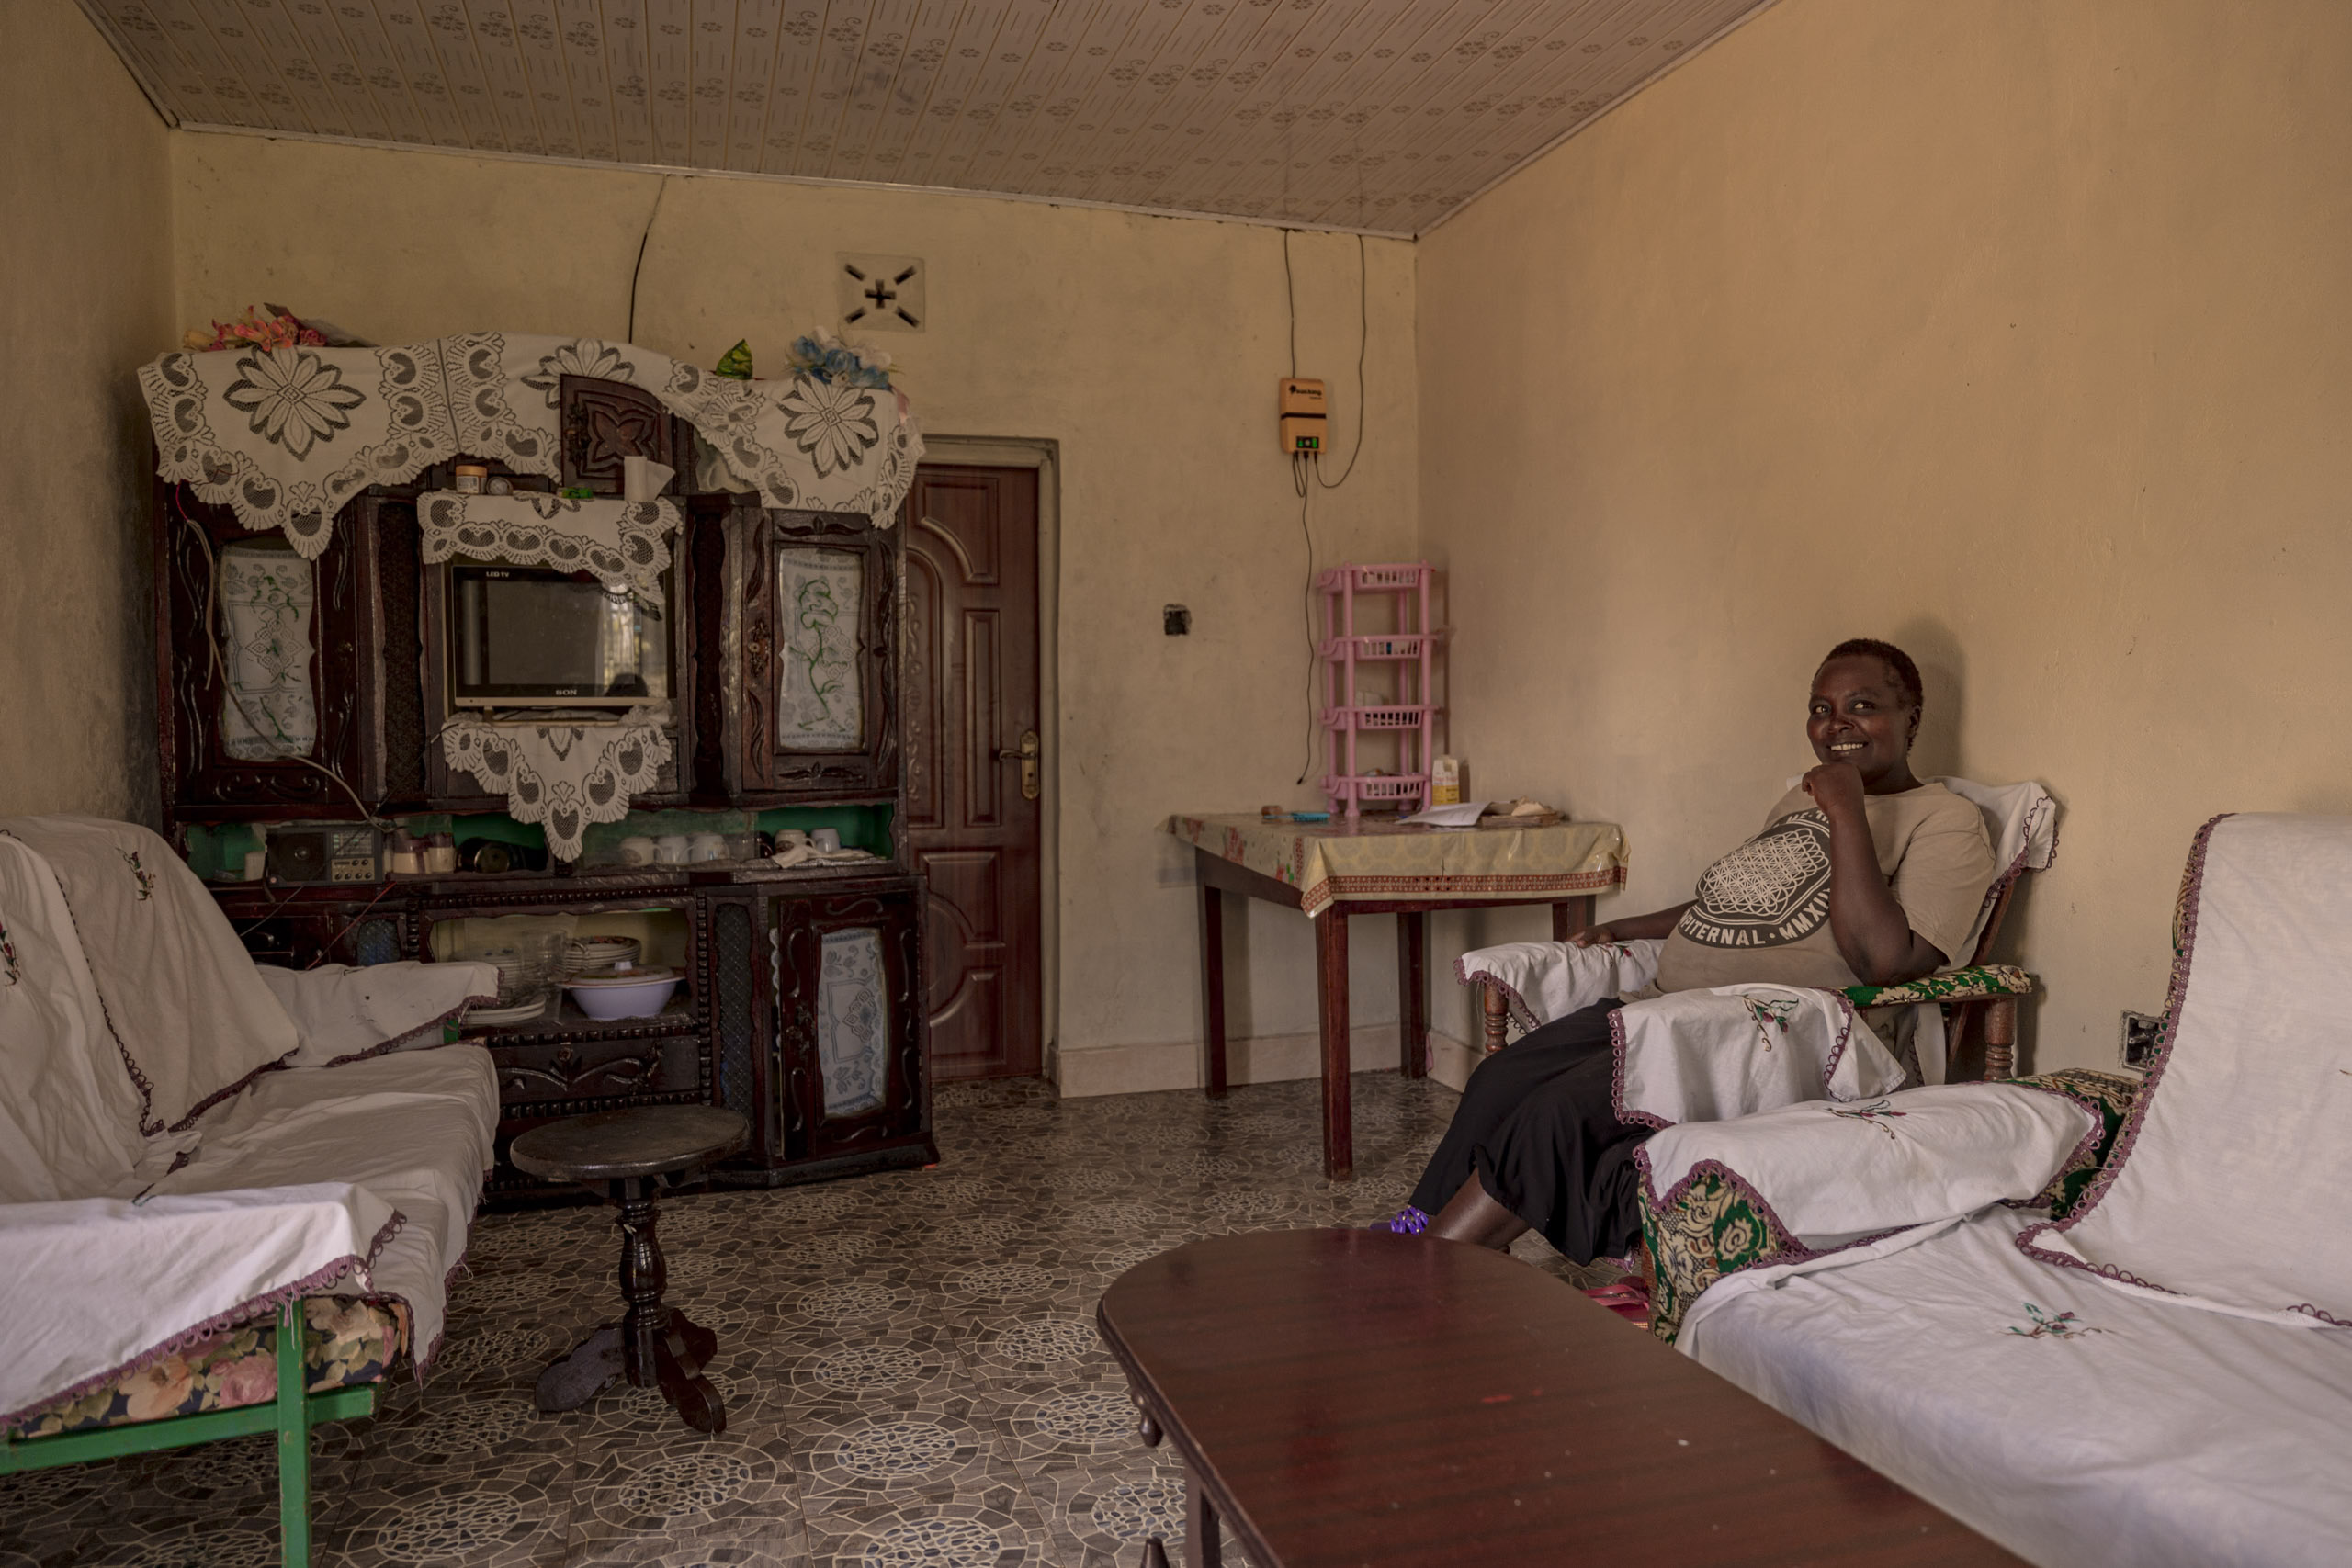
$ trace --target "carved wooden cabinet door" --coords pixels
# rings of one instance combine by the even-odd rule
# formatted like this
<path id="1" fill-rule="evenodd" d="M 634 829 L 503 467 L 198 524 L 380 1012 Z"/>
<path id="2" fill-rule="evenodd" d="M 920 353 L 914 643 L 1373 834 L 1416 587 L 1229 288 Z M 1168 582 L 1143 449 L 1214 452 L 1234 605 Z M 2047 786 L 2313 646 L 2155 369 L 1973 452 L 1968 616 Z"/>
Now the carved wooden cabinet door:
<path id="1" fill-rule="evenodd" d="M 838 893 L 778 901 L 776 920 L 777 1001 L 781 1059 L 785 1069 L 785 1118 L 797 1122 L 800 1157 L 826 1158 L 921 1137 L 929 1124 L 929 1088 L 925 1073 L 920 895 L 912 883 L 883 891 Z"/>
<path id="2" fill-rule="evenodd" d="M 190 812 L 209 818 L 356 817 L 359 810 L 328 769 L 372 807 L 416 800 L 422 794 L 413 596 L 417 547 L 413 509 L 399 502 L 363 496 L 345 508 L 317 561 L 303 560 L 278 532 L 246 530 L 228 508 L 200 503 L 183 487 L 166 487 L 159 498 L 155 594 L 164 807 L 168 821 Z"/>
<path id="3" fill-rule="evenodd" d="M 559 379 L 559 406 L 561 433 L 560 468 L 564 488 L 584 487 L 603 496 L 622 494 L 625 457 L 642 456 L 678 471 L 682 479 L 671 487 L 674 491 L 691 488 L 692 441 L 682 434 L 679 423 L 651 393 L 625 383 L 564 374 Z"/>
<path id="4" fill-rule="evenodd" d="M 899 670 L 896 650 L 901 552 L 894 531 L 877 530 L 861 517 L 739 507 L 729 522 L 728 584 L 721 637 L 726 672 L 727 783 L 729 795 L 746 804 L 890 797 L 897 792 L 899 748 Z"/>

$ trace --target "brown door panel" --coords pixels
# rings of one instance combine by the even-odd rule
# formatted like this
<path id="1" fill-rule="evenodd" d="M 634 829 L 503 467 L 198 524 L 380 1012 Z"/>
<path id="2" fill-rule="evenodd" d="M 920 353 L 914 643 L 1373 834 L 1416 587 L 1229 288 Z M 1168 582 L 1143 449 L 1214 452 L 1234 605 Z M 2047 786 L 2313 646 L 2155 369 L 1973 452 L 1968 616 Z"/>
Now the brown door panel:
<path id="1" fill-rule="evenodd" d="M 914 860 L 930 883 L 929 996 L 933 1060 L 941 1078 L 1032 1076 L 1042 1066 L 1042 803 L 1023 780 L 1045 776 L 1039 694 L 1036 473 L 1027 469 L 924 465 L 908 503 L 908 838 Z"/>

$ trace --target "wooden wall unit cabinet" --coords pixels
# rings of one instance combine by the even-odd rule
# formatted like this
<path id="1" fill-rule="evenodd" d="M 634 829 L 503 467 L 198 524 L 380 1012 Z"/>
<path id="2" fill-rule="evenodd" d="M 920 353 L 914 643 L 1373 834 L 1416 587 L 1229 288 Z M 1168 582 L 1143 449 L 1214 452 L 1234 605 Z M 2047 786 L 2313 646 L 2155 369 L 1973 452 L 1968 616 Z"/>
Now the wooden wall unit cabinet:
<path id="1" fill-rule="evenodd" d="M 691 429 L 638 388 L 566 375 L 560 383 L 560 479 L 503 473 L 520 490 L 582 486 L 602 496 L 621 493 L 623 458 L 641 455 L 678 470 L 671 488 L 686 518 L 672 547 L 674 750 L 661 789 L 632 805 L 752 812 L 786 805 L 888 807 L 897 858 L 863 865 L 781 869 L 767 862 L 392 877 L 372 886 L 215 885 L 220 905 L 258 960 L 297 966 L 430 958 L 436 926 L 479 915 L 660 908 L 684 923 L 684 985 L 661 1018 L 598 1022 L 565 1005 L 524 1025 L 463 1027 L 496 1061 L 503 1107 L 492 1193 L 510 1202 L 548 1194 L 504 1161 L 513 1136 L 552 1118 L 631 1105 L 718 1102 L 745 1111 L 754 1136 L 714 1178 L 739 1185 L 780 1185 L 858 1170 L 934 1162 L 924 997 L 924 883 L 906 866 L 900 653 L 905 533 L 856 516 L 763 509 L 745 494 L 694 491 L 695 448 Z M 309 580 L 316 737 L 310 760 L 341 775 L 375 815 L 457 814 L 496 813 L 507 804 L 447 767 L 436 738 L 449 715 L 445 569 L 422 562 L 418 497 L 450 484 L 453 459 L 402 485 L 372 488 L 345 505 Z M 232 756 L 224 728 L 219 559 L 223 549 L 278 550 L 281 536 L 245 531 L 231 513 L 168 486 L 157 509 L 156 600 L 164 828 L 179 838 L 217 824 L 357 819 L 363 808 L 320 769 L 288 758 Z"/>

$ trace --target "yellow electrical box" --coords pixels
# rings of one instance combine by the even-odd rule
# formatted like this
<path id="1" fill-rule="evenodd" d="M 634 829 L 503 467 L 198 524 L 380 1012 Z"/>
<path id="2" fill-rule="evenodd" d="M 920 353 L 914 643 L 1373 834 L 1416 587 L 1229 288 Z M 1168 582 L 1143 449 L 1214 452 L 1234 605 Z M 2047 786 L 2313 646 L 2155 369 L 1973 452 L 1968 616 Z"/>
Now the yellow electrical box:
<path id="1" fill-rule="evenodd" d="M 1324 382 L 1316 378 L 1283 378 L 1278 382 L 1278 415 L 1282 449 L 1288 455 L 1318 454 L 1324 446 L 1327 407 Z"/>

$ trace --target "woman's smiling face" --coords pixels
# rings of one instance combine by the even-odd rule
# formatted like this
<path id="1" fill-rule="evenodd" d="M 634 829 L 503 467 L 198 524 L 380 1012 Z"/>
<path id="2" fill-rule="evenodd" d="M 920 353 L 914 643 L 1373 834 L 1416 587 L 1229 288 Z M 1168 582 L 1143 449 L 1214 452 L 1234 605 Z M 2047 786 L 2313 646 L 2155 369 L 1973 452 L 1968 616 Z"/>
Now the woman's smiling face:
<path id="1" fill-rule="evenodd" d="M 1817 759 L 1824 763 L 1849 762 L 1860 772 L 1866 788 L 1894 777 L 1908 778 L 1907 758 L 1920 712 L 1883 659 L 1858 655 L 1830 660 L 1816 674 L 1809 704 L 1807 734 Z"/>

